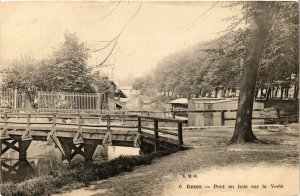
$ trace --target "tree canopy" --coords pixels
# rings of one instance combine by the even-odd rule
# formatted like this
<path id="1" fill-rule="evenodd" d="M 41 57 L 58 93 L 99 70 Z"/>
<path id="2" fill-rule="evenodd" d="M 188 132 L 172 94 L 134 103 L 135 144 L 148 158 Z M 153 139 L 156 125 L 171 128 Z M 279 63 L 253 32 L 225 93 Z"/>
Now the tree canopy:
<path id="1" fill-rule="evenodd" d="M 237 89 L 241 80 L 242 69 L 244 65 L 245 47 L 249 41 L 251 29 L 253 24 L 253 15 L 254 11 L 253 2 L 242 2 L 243 18 L 234 19 L 225 34 L 211 41 L 196 44 L 187 48 L 165 57 L 158 62 L 156 68 L 152 74 L 153 82 L 151 86 L 156 88 L 157 90 L 165 95 L 172 94 L 179 96 L 190 97 L 204 95 L 213 91 L 217 91 L 221 89 L 224 91 Z M 299 26 L 299 21 L 298 6 L 297 2 L 272 2 L 274 14 L 273 23 L 267 37 L 267 41 L 263 51 L 262 58 L 259 64 L 259 69 L 256 84 L 256 89 L 270 89 L 280 85 L 283 89 L 290 84 L 297 83 L 297 79 L 290 79 L 293 74 L 298 76 L 299 56 L 298 38 Z M 243 23 L 242 27 L 235 29 L 242 21 Z"/>
<path id="2" fill-rule="evenodd" d="M 34 95 L 39 91 L 53 91 L 76 92 L 82 93 L 103 92 L 111 89 L 107 80 L 97 72 L 93 74 L 91 72 L 87 65 L 87 61 L 89 57 L 89 50 L 85 42 L 80 42 L 80 41 L 75 33 L 64 33 L 64 40 L 57 49 L 53 51 L 53 53 L 49 58 L 38 61 L 31 56 L 25 56 L 18 60 L 14 60 L 10 65 L 10 70 L 6 76 L 1 88 L 6 89 L 17 89 L 26 92 L 30 100 L 33 101 Z"/>

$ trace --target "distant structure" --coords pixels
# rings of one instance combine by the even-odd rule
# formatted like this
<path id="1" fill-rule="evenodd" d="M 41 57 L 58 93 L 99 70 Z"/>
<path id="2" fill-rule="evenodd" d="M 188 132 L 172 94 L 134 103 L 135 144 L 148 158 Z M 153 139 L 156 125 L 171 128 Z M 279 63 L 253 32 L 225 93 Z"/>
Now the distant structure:
<path id="1" fill-rule="evenodd" d="M 238 99 L 236 98 L 193 98 L 188 101 L 188 110 L 236 110 L 238 105 Z M 188 116 L 188 122 L 190 126 L 221 126 L 222 122 L 221 121 L 221 112 L 205 112 L 203 113 L 189 113 Z M 253 110 L 254 109 L 263 109 L 264 107 L 264 103 L 262 102 L 254 102 Z M 225 118 L 228 118 L 235 119 L 236 116 L 236 112 L 226 112 L 225 114 Z M 230 126 L 234 125 L 235 121 L 236 120 L 226 120 L 224 125 Z M 256 119 L 252 121 L 255 124 L 263 124 L 265 120 L 257 119 Z M 253 112 L 253 117 L 258 117 L 262 114 L 259 112 Z"/>
<path id="2" fill-rule="evenodd" d="M 174 111 L 180 110 L 184 110 L 188 109 L 188 99 L 186 98 L 180 98 L 173 100 L 169 102 L 171 109 L 172 110 L 176 110 Z"/>
<path id="3" fill-rule="evenodd" d="M 108 109 L 113 110 L 123 110 L 127 109 L 127 104 L 128 98 L 124 92 L 118 87 L 114 81 L 110 81 L 110 82 L 113 87 L 114 94 L 113 95 L 109 95 L 107 96 L 108 98 L 107 102 L 108 104 Z"/>

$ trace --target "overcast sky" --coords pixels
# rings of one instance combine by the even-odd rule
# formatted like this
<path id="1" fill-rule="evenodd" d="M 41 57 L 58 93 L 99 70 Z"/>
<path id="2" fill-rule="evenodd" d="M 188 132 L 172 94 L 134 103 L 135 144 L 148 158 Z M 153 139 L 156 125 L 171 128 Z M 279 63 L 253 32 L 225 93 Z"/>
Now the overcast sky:
<path id="1" fill-rule="evenodd" d="M 121 2 L 123 3 L 95 2 L 78 3 L 72 2 L 26 2 L 20 3 L 7 2 L 0 4 L 0 60 L 2 65 L 14 58 L 19 58 L 25 54 L 31 54 L 38 59 L 48 56 L 54 48 L 57 48 L 62 41 L 64 32 L 76 32 L 81 41 L 87 42 L 89 46 L 101 48 L 105 43 L 97 41 L 109 40 L 116 36 L 123 27 L 139 8 L 140 2 Z M 127 77 L 130 73 L 134 76 L 141 76 L 147 73 L 156 66 L 157 61 L 167 55 L 196 43 L 200 41 L 204 41 L 216 36 L 215 32 L 225 30 L 230 23 L 223 20 L 230 16 L 239 14 L 239 10 L 229 10 L 221 6 L 224 2 L 218 3 L 212 8 L 215 2 L 186 2 L 184 3 L 143 2 L 136 16 L 129 24 L 121 36 L 118 43 L 118 48 L 113 54 L 109 63 L 115 63 L 114 79 Z M 89 64 L 92 66 L 102 61 L 109 50 L 95 53 L 90 57 Z M 196 19 L 209 9 L 205 16 Z"/>

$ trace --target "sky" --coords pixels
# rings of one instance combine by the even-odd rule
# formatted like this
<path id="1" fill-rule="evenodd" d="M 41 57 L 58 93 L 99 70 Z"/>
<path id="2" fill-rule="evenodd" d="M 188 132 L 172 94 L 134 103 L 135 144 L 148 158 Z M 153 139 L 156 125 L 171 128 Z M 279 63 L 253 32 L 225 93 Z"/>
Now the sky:
<path id="1" fill-rule="evenodd" d="M 127 77 L 139 77 L 149 73 L 155 67 L 157 62 L 164 57 L 177 51 L 202 41 L 208 40 L 218 35 L 217 32 L 227 29 L 230 21 L 224 20 L 232 15 L 241 15 L 238 9 L 229 10 L 223 6 L 227 2 L 120 2 L 9 2 L 0 3 L 0 67 L 6 64 L 12 59 L 20 58 L 23 55 L 29 54 L 38 59 L 46 58 L 62 43 L 65 32 L 76 33 L 80 40 L 86 42 L 90 48 L 95 49 L 103 47 L 106 43 L 101 41 L 108 41 L 115 37 L 121 30 L 133 15 L 137 12 L 137 14 L 126 27 L 119 39 L 117 45 L 108 62 L 109 66 L 101 70 L 105 72 L 115 79 L 123 79 Z M 88 64 L 92 67 L 101 62 L 109 52 L 110 48 L 102 51 L 91 54 Z"/>

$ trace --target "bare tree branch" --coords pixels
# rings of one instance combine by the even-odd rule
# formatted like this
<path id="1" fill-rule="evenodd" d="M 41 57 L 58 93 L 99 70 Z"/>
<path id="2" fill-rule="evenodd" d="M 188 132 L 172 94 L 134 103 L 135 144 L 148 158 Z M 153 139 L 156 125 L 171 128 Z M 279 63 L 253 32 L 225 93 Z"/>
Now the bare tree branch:
<path id="1" fill-rule="evenodd" d="M 193 27 L 197 21 L 201 18 L 212 9 L 220 2 L 218 1 L 214 3 L 211 7 L 206 10 L 199 16 L 193 21 L 189 24 L 190 26 L 186 29 L 189 29 Z"/>
<path id="2" fill-rule="evenodd" d="M 118 2 L 115 7 L 110 10 L 110 12 L 109 12 L 100 18 L 100 20 L 104 19 L 105 18 L 114 12 L 118 7 L 121 2 L 122 1 L 118 1 Z"/>
<path id="3" fill-rule="evenodd" d="M 104 48 L 107 48 L 110 44 L 114 42 L 113 46 L 106 57 L 104 59 L 100 64 L 95 65 L 95 67 L 99 67 L 103 66 L 103 65 L 109 58 L 113 52 L 116 47 L 117 43 L 118 43 L 119 39 L 127 27 L 136 16 L 140 10 L 142 6 L 142 2 L 140 2 L 140 4 L 136 11 L 133 15 L 126 23 L 122 28 L 118 35 L 105 46 Z M 98 51 L 97 49 L 96 53 Z"/>
<path id="4" fill-rule="evenodd" d="M 107 41 L 108 43 L 103 47 L 99 49 L 97 49 L 93 51 L 94 53 L 100 51 L 101 51 L 105 49 L 110 46 L 113 42 L 114 41 L 117 39 L 117 35 L 116 37 L 109 41 Z"/>
<path id="5" fill-rule="evenodd" d="M 225 34 L 214 40 L 210 43 L 208 43 L 212 46 L 209 48 L 204 49 L 206 50 L 213 49 L 218 43 L 219 45 L 218 41 L 222 38 L 226 37 L 227 36 L 231 33 L 232 33 L 235 28 L 243 21 L 247 19 L 253 15 L 254 13 L 250 14 L 249 15 L 242 18 L 230 28 L 220 32 L 226 32 Z M 229 45 L 229 46 L 222 49 L 225 49 L 231 46 Z M 234 43 L 233 45 L 235 45 Z"/>

